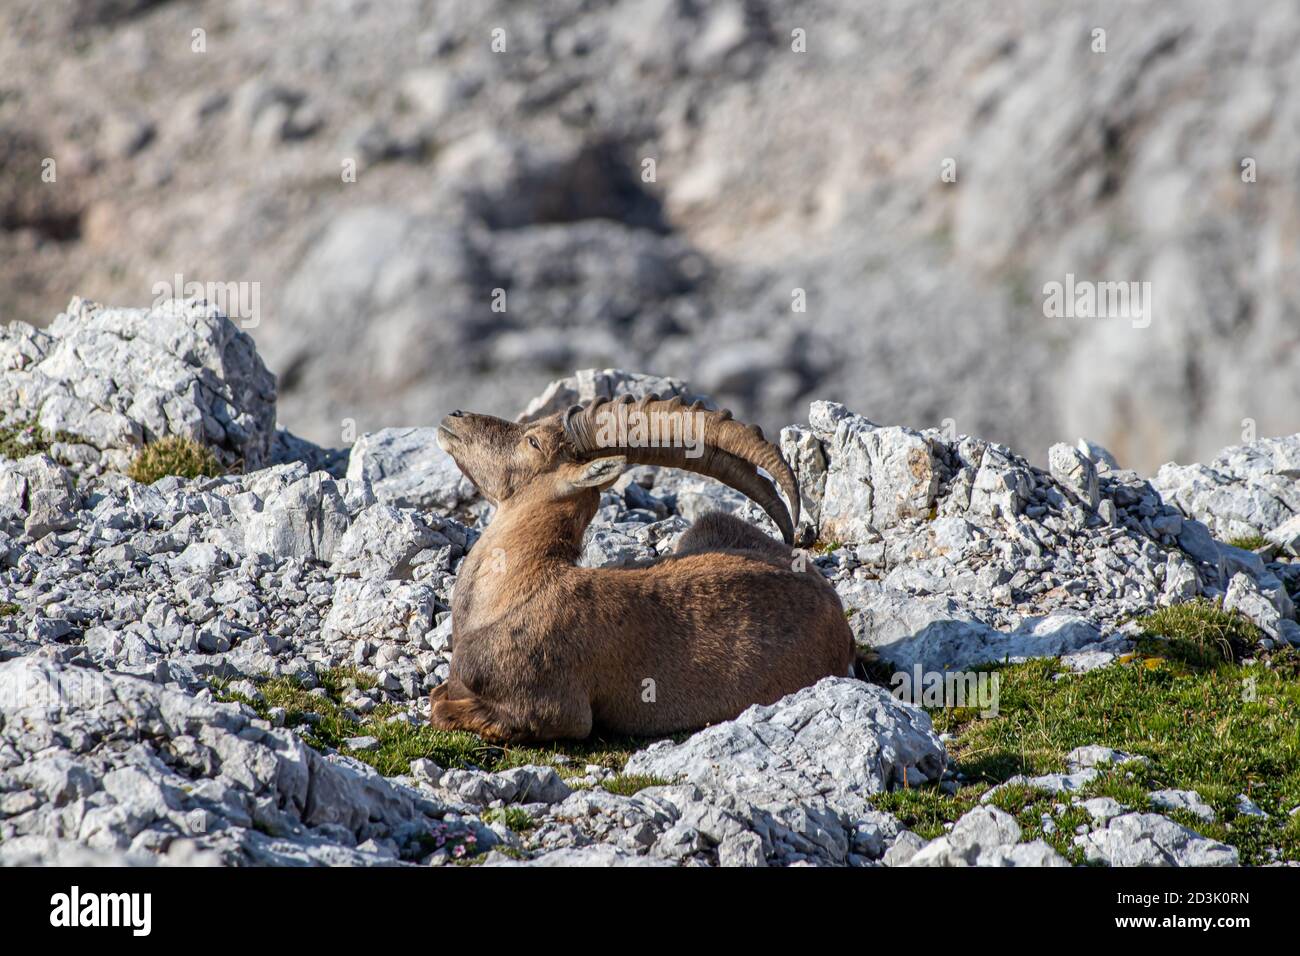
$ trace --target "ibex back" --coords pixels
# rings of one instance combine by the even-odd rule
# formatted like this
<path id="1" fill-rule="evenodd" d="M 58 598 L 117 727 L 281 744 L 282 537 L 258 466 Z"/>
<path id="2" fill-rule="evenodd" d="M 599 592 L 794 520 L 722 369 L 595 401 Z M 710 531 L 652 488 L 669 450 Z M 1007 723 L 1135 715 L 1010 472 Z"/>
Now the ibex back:
<path id="1" fill-rule="evenodd" d="M 439 728 L 473 731 L 490 740 L 517 742 L 586 737 L 594 727 L 621 734 L 660 735 L 732 718 L 749 705 L 772 702 L 825 676 L 849 673 L 854 643 L 839 598 L 815 567 L 804 568 L 790 548 L 798 518 L 798 486 L 786 462 L 759 430 L 731 420 L 730 415 L 651 396 L 639 402 L 597 402 L 525 424 L 456 411 L 439 425 L 439 442 L 497 511 L 460 569 L 453 596 L 453 653 L 449 678 L 431 693 L 432 723 Z M 704 515 L 683 535 L 673 555 L 640 567 L 592 569 L 577 566 L 585 530 L 598 508 L 600 492 L 614 483 L 628 463 L 670 466 L 710 475 L 745 493 L 764 508 L 784 534 L 785 545 L 738 519 L 719 513 Z M 777 479 L 793 511 L 789 512 L 759 466 Z"/>

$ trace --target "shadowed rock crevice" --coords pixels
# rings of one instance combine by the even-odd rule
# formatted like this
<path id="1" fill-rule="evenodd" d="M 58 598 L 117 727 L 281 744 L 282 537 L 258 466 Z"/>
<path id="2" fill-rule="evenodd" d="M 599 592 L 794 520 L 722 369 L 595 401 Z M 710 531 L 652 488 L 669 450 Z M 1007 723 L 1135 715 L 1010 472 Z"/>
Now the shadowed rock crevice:
<path id="1" fill-rule="evenodd" d="M 78 201 L 79 189 L 69 170 L 63 169 L 63 181 L 58 181 L 58 164 L 50 165 L 54 158 L 54 149 L 38 135 L 10 125 L 0 124 L 0 231 L 31 231 L 41 240 L 56 242 L 72 242 L 81 239 L 83 210 Z M 51 182 L 44 179 L 48 174 L 56 178 Z"/>
<path id="2" fill-rule="evenodd" d="M 671 231 L 660 199 L 647 189 L 628 158 L 632 147 L 612 140 L 603 140 L 585 145 L 574 154 L 542 162 L 513 185 L 513 189 L 528 204 L 514 209 L 481 199 L 470 204 L 470 208 L 492 229 L 507 229 L 539 225 L 570 224 L 592 219 L 618 222 L 635 229 L 644 229 L 663 234 Z"/>

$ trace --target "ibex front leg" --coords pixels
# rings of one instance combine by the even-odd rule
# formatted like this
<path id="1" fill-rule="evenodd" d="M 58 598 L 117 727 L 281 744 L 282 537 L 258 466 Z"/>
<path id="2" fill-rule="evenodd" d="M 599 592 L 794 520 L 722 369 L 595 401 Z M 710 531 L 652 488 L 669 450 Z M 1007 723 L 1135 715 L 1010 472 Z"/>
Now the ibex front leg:
<path id="1" fill-rule="evenodd" d="M 472 732 L 492 743 L 520 743 L 564 739 L 582 739 L 590 734 L 592 721 L 589 701 L 575 697 L 570 700 L 538 699 L 531 702 L 526 709 L 491 701 L 475 695 L 453 678 L 431 691 L 431 724 L 437 729 Z"/>
<path id="2" fill-rule="evenodd" d="M 452 700 L 444 698 L 432 701 L 431 726 L 443 730 L 472 732 L 491 742 L 504 742 L 513 738 L 512 730 L 501 718 L 496 709 L 479 698 L 464 698 Z"/>

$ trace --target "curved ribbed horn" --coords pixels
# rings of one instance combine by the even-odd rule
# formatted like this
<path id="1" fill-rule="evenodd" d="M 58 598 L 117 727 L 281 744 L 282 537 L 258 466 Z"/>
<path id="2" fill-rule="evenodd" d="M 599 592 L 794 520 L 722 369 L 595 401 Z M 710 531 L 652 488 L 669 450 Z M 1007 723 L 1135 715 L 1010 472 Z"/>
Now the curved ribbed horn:
<path id="1" fill-rule="evenodd" d="M 699 401 L 687 406 L 679 396 L 665 401 L 652 393 L 639 401 L 626 394 L 613 402 L 601 397 L 585 405 L 572 405 L 563 416 L 564 429 L 577 454 L 586 458 L 609 453 L 626 455 L 630 463 L 672 467 L 703 474 L 723 482 L 758 503 L 777 525 L 787 544 L 793 545 L 800 509 L 798 485 L 794 475 L 777 447 L 766 441 L 758 425 L 747 426 L 732 419 L 730 411 L 710 411 Z M 772 483 L 757 472 L 760 467 L 776 480 L 790 505 L 788 511 Z"/>

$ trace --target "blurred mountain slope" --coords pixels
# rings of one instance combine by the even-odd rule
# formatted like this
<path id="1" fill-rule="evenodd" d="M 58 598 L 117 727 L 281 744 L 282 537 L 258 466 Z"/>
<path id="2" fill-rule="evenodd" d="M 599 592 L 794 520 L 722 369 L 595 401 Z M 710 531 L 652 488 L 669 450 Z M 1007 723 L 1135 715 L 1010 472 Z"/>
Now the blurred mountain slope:
<path id="1" fill-rule="evenodd" d="M 510 414 L 551 379 L 576 367 L 635 366 L 684 378 L 770 427 L 800 416 L 810 396 L 840 400 L 879 421 L 942 426 L 1034 449 L 1086 434 L 1136 468 L 1205 457 L 1227 443 L 1300 429 L 1300 203 L 1300 9 L 1292 2 L 989 2 L 717 2 L 557 0 L 535 6 L 504 2 L 172 0 L 10 0 L 0 21 L 0 320 L 49 321 L 75 291 L 123 304 L 147 305 L 160 282 L 258 282 L 261 321 L 251 331 L 281 382 L 281 420 L 314 440 L 337 445 L 344 430 L 433 421 L 455 405 Z M 1152 322 L 1045 317 L 1042 288 L 1071 274 L 1092 282 L 1151 282 Z M 56 160 L 57 182 L 41 181 L 43 159 Z M 1242 160 L 1253 160 L 1256 182 L 1242 182 Z"/>

